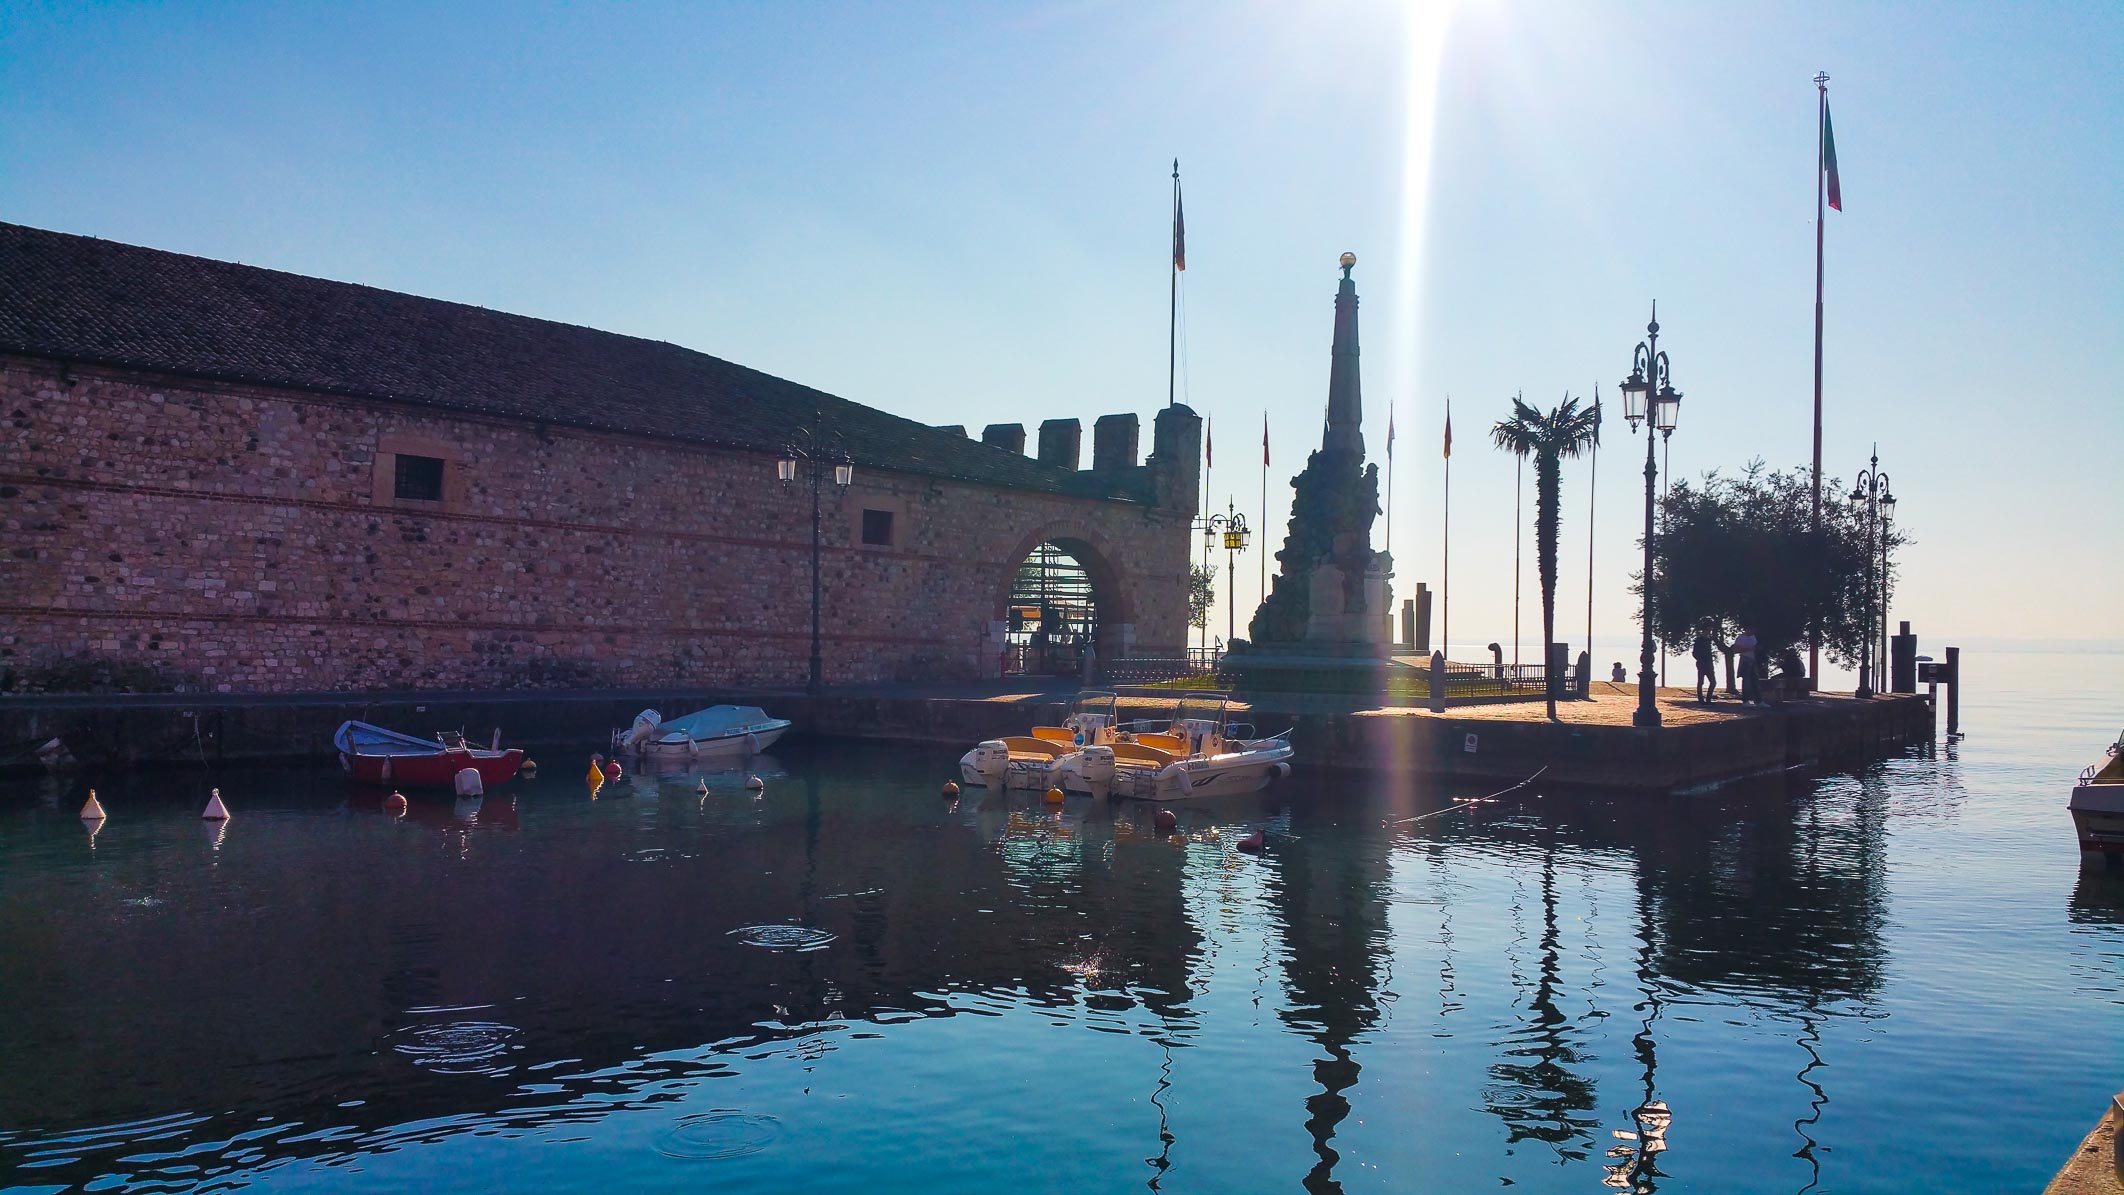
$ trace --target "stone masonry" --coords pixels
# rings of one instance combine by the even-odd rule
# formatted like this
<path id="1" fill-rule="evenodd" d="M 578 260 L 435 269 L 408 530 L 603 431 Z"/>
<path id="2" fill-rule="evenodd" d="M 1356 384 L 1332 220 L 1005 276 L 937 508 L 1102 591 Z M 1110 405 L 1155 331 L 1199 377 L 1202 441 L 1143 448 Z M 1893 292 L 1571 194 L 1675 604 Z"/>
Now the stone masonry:
<path id="1" fill-rule="evenodd" d="M 161 683 L 216 693 L 800 683 L 809 655 L 809 488 L 776 481 L 774 454 L 352 397 L 14 355 L 0 357 L 0 687 L 86 660 L 122 664 Z M 1184 645 L 1190 508 L 895 473 L 859 464 L 849 489 L 826 486 L 823 559 L 825 671 L 828 683 L 965 678 L 994 672 L 1007 590 L 1017 564 L 1042 540 L 1062 541 L 1081 557 L 1103 593 L 1101 654 L 1176 652 Z M 396 499 L 391 482 L 398 453 L 445 461 L 441 500 Z M 891 514 L 891 543 L 862 543 L 865 510 Z M 1200 422 L 1178 407 L 1174 440 L 1192 443 Z"/>

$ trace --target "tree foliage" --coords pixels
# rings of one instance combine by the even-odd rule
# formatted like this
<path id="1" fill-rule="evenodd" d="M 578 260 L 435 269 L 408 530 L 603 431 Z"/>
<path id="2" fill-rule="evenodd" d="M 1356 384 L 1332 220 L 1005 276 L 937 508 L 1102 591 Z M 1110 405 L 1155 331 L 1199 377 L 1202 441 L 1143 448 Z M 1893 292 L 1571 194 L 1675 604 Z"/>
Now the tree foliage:
<path id="1" fill-rule="evenodd" d="M 1554 642 L 1555 595 L 1560 514 L 1560 462 L 1565 457 L 1575 458 L 1597 441 L 1600 414 L 1597 407 L 1579 408 L 1577 400 L 1566 396 L 1561 404 L 1546 414 L 1515 397 L 1513 415 L 1492 425 L 1491 438 L 1496 447 L 1520 457 L 1533 459 L 1537 484 L 1535 534 L 1542 604 L 1544 659 L 1548 656 L 1546 645 Z M 1556 719 L 1556 688 L 1560 678 L 1552 672 L 1547 673 L 1547 704 L 1549 718 Z"/>
<path id="2" fill-rule="evenodd" d="M 1736 477 L 1710 472 L 1694 483 L 1678 480 L 1661 503 L 1661 529 L 1653 545 L 1652 629 L 1657 638 L 1686 649 L 1700 629 L 1708 629 L 1722 649 L 1746 627 L 1755 630 L 1765 657 L 1806 646 L 1810 626 L 1819 621 L 1822 645 L 1832 661 L 1851 667 L 1863 655 L 1886 602 L 1877 576 L 1870 622 L 1867 588 L 1869 549 L 1876 566 L 1885 548 L 1889 558 L 1884 587 L 1892 595 L 1894 579 L 1893 553 L 1907 541 L 1892 522 L 1868 544 L 1866 510 L 1853 507 L 1839 481 L 1823 478 L 1822 529 L 1813 529 L 1811 469 L 1770 470 L 1756 459 Z M 1642 593 L 1641 575 L 1632 592 Z"/>
<path id="3" fill-rule="evenodd" d="M 1189 600 L 1189 626 L 1199 629 L 1207 627 L 1210 609 L 1215 597 L 1216 565 L 1191 565 Z"/>

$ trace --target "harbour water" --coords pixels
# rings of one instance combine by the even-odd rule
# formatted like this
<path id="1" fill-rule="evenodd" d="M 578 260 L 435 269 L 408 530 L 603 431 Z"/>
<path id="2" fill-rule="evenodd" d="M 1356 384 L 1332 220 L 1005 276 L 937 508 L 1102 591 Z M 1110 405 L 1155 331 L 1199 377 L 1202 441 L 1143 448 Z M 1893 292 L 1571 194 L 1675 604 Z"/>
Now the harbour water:
<path id="1" fill-rule="evenodd" d="M 797 743 L 756 765 L 766 789 L 755 797 L 736 774 L 622 780 L 591 799 L 581 777 L 592 744 L 469 808 L 427 799 L 397 820 L 332 770 L 168 772 L 97 783 L 111 817 L 93 836 L 74 816 L 83 792 L 41 780 L 0 786 L 0 1190 L 404 1190 L 1037 1191 L 1992 1191 L 2040 1189 L 2124 1078 L 2124 877 L 2081 873 L 2064 804 L 2072 778 L 2124 724 L 2124 655 L 1967 654 L 1963 741 L 1944 740 L 1852 774 L 1696 798 L 1591 797 L 1539 790 L 1450 810 L 1478 792 L 1304 771 L 1259 797 L 1178 809 L 1181 834 L 1156 835 L 1147 805 L 937 791 L 957 753 Z M 207 783 L 219 783 L 237 816 L 224 826 L 197 819 Z M 1260 857 L 1234 849 L 1255 828 L 1270 831 Z"/>

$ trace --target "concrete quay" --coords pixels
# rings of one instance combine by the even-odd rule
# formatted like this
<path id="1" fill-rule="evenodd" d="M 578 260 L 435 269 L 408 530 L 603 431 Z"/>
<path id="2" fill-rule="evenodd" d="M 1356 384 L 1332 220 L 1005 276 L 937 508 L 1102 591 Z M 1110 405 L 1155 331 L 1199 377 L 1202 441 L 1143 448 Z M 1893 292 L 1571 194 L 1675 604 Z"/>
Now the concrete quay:
<path id="1" fill-rule="evenodd" d="M 499 726 L 506 744 L 594 751 L 646 706 L 673 716 L 719 702 L 757 705 L 796 722 L 799 735 L 955 747 L 1061 720 L 1075 689 L 1036 680 L 929 686 L 901 685 L 838 689 L 815 698 L 784 689 L 646 689 L 637 691 L 344 693 L 273 695 L 148 695 L 0 698 L 0 742 L 15 752 L 13 767 L 37 766 L 25 748 L 59 736 L 86 770 L 207 762 L 223 764 L 330 758 L 330 735 L 340 722 L 356 718 L 416 734 L 459 729 L 481 743 Z M 1648 733 L 1631 726 L 1635 689 L 1601 683 L 1588 699 L 1559 702 L 1559 721 L 1549 722 L 1540 702 L 1466 704 L 1436 714 L 1423 707 L 1304 695 L 1258 695 L 1234 709 L 1264 735 L 1290 729 L 1300 766 L 1511 783 L 1545 768 L 1544 783 L 1657 792 L 1693 792 L 1753 777 L 1861 761 L 1932 736 L 1931 704 L 1921 696 L 1821 697 L 1774 706 L 1743 706 L 1729 699 L 1699 706 L 1685 689 L 1659 692 L 1664 728 Z"/>

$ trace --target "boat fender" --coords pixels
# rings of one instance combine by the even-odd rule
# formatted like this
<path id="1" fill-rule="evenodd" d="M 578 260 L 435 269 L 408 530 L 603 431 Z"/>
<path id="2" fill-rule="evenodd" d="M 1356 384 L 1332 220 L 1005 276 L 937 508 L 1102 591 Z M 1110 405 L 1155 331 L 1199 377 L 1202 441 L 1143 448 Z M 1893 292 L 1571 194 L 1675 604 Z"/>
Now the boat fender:
<path id="1" fill-rule="evenodd" d="M 213 788 L 210 793 L 210 798 L 202 814 L 202 820 L 229 820 L 230 814 L 222 800 L 218 788 Z"/>
<path id="2" fill-rule="evenodd" d="M 948 798 L 957 797 L 961 792 L 960 786 L 957 782 L 947 780 L 942 787 L 942 795 Z"/>
<path id="3" fill-rule="evenodd" d="M 1252 854 L 1262 853 L 1265 843 L 1265 834 L 1258 830 L 1241 838 L 1236 845 L 1239 851 Z"/>
<path id="4" fill-rule="evenodd" d="M 1177 828 L 1177 817 L 1171 810 L 1160 808 L 1154 816 L 1154 824 L 1157 831 L 1162 834 L 1168 834 L 1174 832 Z"/>
<path id="5" fill-rule="evenodd" d="M 380 773 L 380 782 L 389 785 L 393 780 L 393 773 L 392 758 L 387 755 L 383 757 Z"/>
<path id="6" fill-rule="evenodd" d="M 1271 769 L 1271 778 L 1278 780 L 1286 778 L 1291 774 L 1292 769 L 1290 764 L 1286 762 L 1280 762 L 1273 765 Z"/>
<path id="7" fill-rule="evenodd" d="M 748 754 L 757 754 L 760 749 L 758 737 L 755 733 L 747 732 L 744 738 L 744 745 Z"/>
<path id="8" fill-rule="evenodd" d="M 456 772 L 454 780 L 455 794 L 460 797 L 474 797 L 483 796 L 484 792 L 483 782 L 477 767 L 465 767 Z"/>
<path id="9" fill-rule="evenodd" d="M 91 789 L 87 799 L 80 811 L 80 819 L 86 821 L 103 821 L 106 816 L 105 812 L 99 801 L 95 790 Z"/>
<path id="10" fill-rule="evenodd" d="M 383 807 L 386 812 L 402 817 L 408 810 L 408 801 L 402 792 L 394 790 L 384 801 Z"/>
<path id="11" fill-rule="evenodd" d="M 1046 790 L 1045 796 L 1046 804 L 1057 805 L 1064 803 L 1065 795 L 1062 789 L 1058 787 L 1051 787 Z"/>

